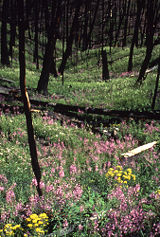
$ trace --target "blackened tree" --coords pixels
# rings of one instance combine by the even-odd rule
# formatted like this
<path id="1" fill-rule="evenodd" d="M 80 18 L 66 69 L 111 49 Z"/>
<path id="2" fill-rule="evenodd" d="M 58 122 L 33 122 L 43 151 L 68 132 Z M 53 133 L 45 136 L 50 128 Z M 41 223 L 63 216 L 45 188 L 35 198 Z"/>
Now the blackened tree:
<path id="1" fill-rule="evenodd" d="M 7 24 L 8 10 L 9 0 L 3 0 L 2 9 L 2 17 L 1 34 L 1 61 L 2 65 L 10 66 L 8 65 L 10 65 L 9 56 L 9 52 L 7 44 Z"/>
<path id="2" fill-rule="evenodd" d="M 151 0 L 148 0 L 147 2 L 147 6 L 146 17 L 147 21 L 146 38 L 146 54 L 140 70 L 139 75 L 137 80 L 137 84 L 138 83 L 142 84 L 142 82 L 145 78 L 144 76 L 150 60 L 152 55 L 152 51 L 154 46 L 154 36 L 155 30 L 159 17 L 160 3 L 155 0 L 149 1 Z"/>
<path id="3" fill-rule="evenodd" d="M 34 55 L 33 62 L 37 63 L 36 64 L 36 68 L 39 69 L 39 62 L 38 47 L 38 38 L 39 32 L 38 28 L 39 14 L 39 0 L 35 0 L 34 3 L 34 13 L 35 11 L 34 18 L 34 26 L 35 30 L 34 35 Z"/>
<path id="4" fill-rule="evenodd" d="M 158 89 L 159 82 L 160 72 L 160 56 L 158 59 L 158 70 L 156 80 L 155 88 L 153 97 L 152 106 L 152 110 L 154 110 L 156 100 Z"/>
<path id="5" fill-rule="evenodd" d="M 66 38 L 67 42 L 66 45 L 66 49 L 63 54 L 62 61 L 58 70 L 58 71 L 62 76 L 64 72 L 64 71 L 67 61 L 67 60 L 71 54 L 72 52 L 72 47 L 75 36 L 78 19 L 80 8 L 81 4 L 77 4 L 75 10 L 75 12 L 72 24 L 70 31 L 70 33 L 67 39 Z"/>
<path id="6" fill-rule="evenodd" d="M 104 48 L 104 27 L 105 17 L 104 4 L 104 0 L 102 0 L 102 20 L 101 18 L 102 24 L 102 30 L 101 34 L 102 40 L 101 38 L 102 43 L 102 47 L 101 51 L 102 57 L 102 79 L 105 81 L 109 79 L 108 61 L 107 58 L 107 52 Z M 111 8 L 110 10 L 110 15 L 111 13 Z"/>
<path id="7" fill-rule="evenodd" d="M 137 10 L 136 19 L 135 23 L 133 36 L 130 48 L 130 52 L 128 64 L 128 72 L 131 71 L 132 71 L 133 63 L 133 55 L 134 47 L 138 37 L 138 32 L 141 20 L 141 16 L 142 10 L 144 6 L 145 2 L 145 0 L 138 0 L 136 1 L 137 5 Z"/>
<path id="8" fill-rule="evenodd" d="M 26 87 L 25 72 L 25 41 L 24 14 L 24 0 L 17 0 L 18 8 L 18 19 L 19 39 L 19 55 L 20 75 L 20 85 L 21 93 L 23 101 L 25 114 L 26 118 L 27 130 L 28 136 L 28 140 L 30 151 L 32 168 L 36 178 L 37 182 L 37 189 L 39 196 L 42 196 L 42 192 L 40 187 L 41 173 L 38 161 L 36 146 L 36 143 L 34 137 L 34 131 L 32 123 L 31 108 L 31 107 Z"/>
<path id="9" fill-rule="evenodd" d="M 15 46 L 16 31 L 17 19 L 17 10 L 16 1 L 14 0 L 10 0 L 10 16 L 11 14 L 10 21 L 10 34 L 9 49 L 9 54 L 11 57 L 12 59 L 13 53 L 13 46 Z"/>
<path id="10" fill-rule="evenodd" d="M 61 7 L 62 1 L 61 3 L 57 0 L 53 2 L 52 3 L 52 19 L 48 31 L 47 38 L 48 36 L 48 41 L 46 45 L 45 53 L 43 62 L 43 66 L 40 78 L 38 82 L 37 91 L 40 93 L 47 94 L 47 90 L 49 79 L 51 65 L 54 66 L 53 63 L 53 55 L 58 35 L 59 26 L 61 18 Z"/>
<path id="11" fill-rule="evenodd" d="M 124 35 L 123 42 L 123 46 L 124 48 L 127 44 L 127 38 L 128 26 L 129 14 L 131 2 L 131 0 L 125 0 L 125 15 L 124 30 Z"/>

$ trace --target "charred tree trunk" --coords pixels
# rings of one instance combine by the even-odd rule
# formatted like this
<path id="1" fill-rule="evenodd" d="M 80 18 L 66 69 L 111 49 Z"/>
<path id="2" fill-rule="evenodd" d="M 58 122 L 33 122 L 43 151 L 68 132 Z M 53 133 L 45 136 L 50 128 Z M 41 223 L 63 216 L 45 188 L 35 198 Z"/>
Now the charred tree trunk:
<path id="1" fill-rule="evenodd" d="M 127 1 L 128 0 L 126 0 L 126 4 L 125 5 L 127 9 L 126 12 L 125 16 L 124 31 L 123 46 L 124 48 L 127 44 L 127 36 L 128 24 L 129 14 L 130 8 L 131 0 Z M 128 1 L 128 5 L 127 4 Z"/>
<path id="2" fill-rule="evenodd" d="M 132 61 L 133 57 L 134 46 L 136 42 L 138 34 L 139 24 L 140 26 L 140 19 L 142 18 L 140 18 L 143 5 L 143 1 L 145 0 L 137 0 L 137 11 L 135 24 L 134 28 L 134 32 L 131 45 L 130 50 L 130 52 L 128 64 L 128 72 L 131 71 L 132 71 L 133 63 Z"/>
<path id="3" fill-rule="evenodd" d="M 9 53 L 7 45 L 7 16 L 8 10 L 9 0 L 3 0 L 2 11 L 2 16 L 1 33 L 1 61 L 2 65 L 8 66 L 10 65 L 9 58 Z"/>
<path id="4" fill-rule="evenodd" d="M 35 24 L 34 29 L 35 27 L 34 38 L 34 55 L 33 62 L 36 63 L 36 68 L 39 69 L 39 63 L 38 48 L 38 32 L 39 34 L 38 30 L 38 26 L 39 12 L 39 1 L 37 0 L 35 0 L 34 10 L 35 14 L 34 16 L 35 16 L 34 22 Z"/>
<path id="5" fill-rule="evenodd" d="M 105 81 L 109 79 L 109 75 L 108 64 L 107 56 L 107 52 L 108 51 L 104 50 L 104 0 L 102 0 L 102 20 L 101 18 L 102 24 L 101 34 L 102 48 L 101 52 L 102 56 L 102 80 L 104 80 Z"/>
<path id="6" fill-rule="evenodd" d="M 88 45 L 87 40 L 88 25 L 89 17 L 88 16 L 89 12 L 89 8 L 90 2 L 86 1 L 85 6 L 85 16 L 84 25 L 83 36 L 83 40 L 82 45 L 83 43 L 82 50 L 86 50 L 87 48 L 87 43 Z"/>
<path id="7" fill-rule="evenodd" d="M 110 0 L 109 3 L 109 24 L 110 22 L 109 31 L 109 40 L 110 54 L 111 55 L 113 40 L 113 30 L 114 26 L 113 17 L 113 4 L 112 0 Z"/>
<path id="8" fill-rule="evenodd" d="M 53 39 L 51 39 L 51 42 L 49 39 L 46 46 L 44 58 L 43 62 L 43 66 L 39 81 L 38 82 L 37 91 L 40 93 L 47 94 L 47 91 L 49 79 L 50 69 L 52 57 L 53 57 L 54 43 Z"/>
<path id="9" fill-rule="evenodd" d="M 53 3 L 52 8 L 52 21 L 49 28 L 48 33 L 48 41 L 46 45 L 45 53 L 43 62 L 43 66 L 40 78 L 38 83 L 37 90 L 39 93 L 43 92 L 41 93 L 47 94 L 48 83 L 49 81 L 49 77 L 51 70 L 51 66 L 53 66 L 53 70 L 55 68 L 55 64 L 54 62 L 53 55 L 57 38 L 57 32 L 59 28 L 60 19 L 61 15 L 61 5 L 57 0 L 57 4 L 56 2 Z M 56 15 L 55 13 L 56 10 Z"/>
<path id="10" fill-rule="evenodd" d="M 26 3 L 26 27 L 28 30 L 28 35 L 29 39 L 33 38 L 31 36 L 30 21 L 30 18 L 29 20 L 30 13 L 32 6 L 34 0 L 27 0 Z"/>
<path id="11" fill-rule="evenodd" d="M 119 9 L 119 15 L 118 24 L 118 28 L 116 29 L 115 42 L 114 46 L 116 46 L 116 45 L 118 41 L 118 45 L 119 44 L 118 40 L 121 28 L 123 22 L 124 16 L 123 11 L 122 13 L 121 9 Z"/>
<path id="12" fill-rule="evenodd" d="M 62 76 L 64 72 L 64 71 L 67 61 L 67 60 L 71 54 L 72 52 L 72 46 L 75 35 L 75 32 L 77 24 L 79 13 L 80 8 L 80 4 L 78 4 L 75 10 L 75 13 L 72 25 L 70 30 L 70 34 L 67 40 L 67 43 L 65 53 L 64 51 L 63 56 L 61 64 L 58 70 L 58 71 Z"/>
<path id="13" fill-rule="evenodd" d="M 142 47 L 144 43 L 145 34 L 146 30 L 146 19 L 145 17 L 143 26 L 141 26 L 141 32 L 140 35 L 141 33 L 141 38 L 140 47 Z"/>
<path id="14" fill-rule="evenodd" d="M 158 66 L 158 70 L 157 75 L 155 88 L 154 93 L 152 104 L 152 110 L 154 110 L 156 98 L 157 96 L 158 87 L 160 74 L 160 57 L 159 59 Z"/>
<path id="15" fill-rule="evenodd" d="M 103 49 L 102 52 L 102 79 L 105 81 L 110 79 L 109 75 L 108 62 L 107 58 L 107 54 L 106 50 Z"/>
<path id="16" fill-rule="evenodd" d="M 142 84 L 142 81 L 145 79 L 144 75 L 147 68 L 152 55 L 152 51 L 154 46 L 153 36 L 154 38 L 154 16 L 155 10 L 154 8 L 153 1 L 148 0 L 147 5 L 147 11 L 146 15 L 147 19 L 147 24 L 146 41 L 146 53 L 145 58 L 142 64 L 139 75 L 137 80 L 137 84 L 138 83 Z"/>
<path id="17" fill-rule="evenodd" d="M 87 50 L 89 44 L 91 39 L 91 37 L 93 30 L 96 19 L 97 14 L 99 7 L 99 0 L 97 0 L 95 8 L 95 10 L 94 14 L 93 19 L 90 25 L 89 30 L 85 43 L 85 48 L 83 48 L 83 50 Z"/>
<path id="18" fill-rule="evenodd" d="M 42 192 L 40 188 L 41 173 L 38 161 L 36 146 L 36 145 L 34 137 L 34 129 L 33 129 L 31 113 L 30 107 L 30 103 L 26 88 L 25 71 L 25 38 L 24 19 L 24 0 L 17 0 L 18 6 L 18 18 L 19 38 L 19 54 L 20 74 L 20 86 L 22 98 L 23 100 L 24 108 L 26 119 L 27 126 L 28 140 L 30 151 L 32 168 L 37 181 L 37 189 L 39 196 L 42 196 Z"/>
<path id="19" fill-rule="evenodd" d="M 16 4 L 15 0 L 11 0 L 11 14 L 10 29 L 10 35 L 9 50 L 9 54 L 11 57 L 12 59 L 13 51 L 13 46 L 15 45 L 16 29 L 16 19 L 17 21 L 16 12 Z"/>
<path id="20" fill-rule="evenodd" d="M 55 58 L 53 56 L 52 54 L 52 56 L 50 66 L 50 72 L 53 76 L 54 75 L 55 78 L 58 76 L 56 68 Z M 54 48 L 55 50 L 55 47 Z M 54 53 L 54 52 L 53 51 L 53 53 Z"/>

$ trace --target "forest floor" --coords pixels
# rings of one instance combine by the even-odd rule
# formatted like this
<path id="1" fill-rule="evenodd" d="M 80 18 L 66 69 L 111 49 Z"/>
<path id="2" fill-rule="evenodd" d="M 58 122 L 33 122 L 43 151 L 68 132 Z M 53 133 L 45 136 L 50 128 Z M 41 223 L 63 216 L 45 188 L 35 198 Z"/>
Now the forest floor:
<path id="1" fill-rule="evenodd" d="M 25 118 L 20 98 L 19 83 L 19 73 L 18 62 L 14 58 L 11 68 L 0 67 L 0 168 L 0 236 L 125 236 L 160 236 L 160 164 L 159 141 L 160 134 L 159 115 L 159 97 L 157 98 L 155 108 L 156 117 L 146 117 L 146 113 L 153 113 L 151 108 L 157 72 L 156 70 L 148 74 L 146 79 L 141 87 L 135 85 L 139 69 L 146 49 L 135 49 L 133 72 L 126 72 L 129 49 L 114 48 L 109 60 L 113 62 L 109 66 L 111 79 L 105 83 L 101 79 L 101 64 L 98 58 L 98 50 L 92 50 L 89 57 L 79 54 L 79 61 L 77 65 L 73 65 L 73 60 L 68 62 L 65 74 L 64 86 L 60 77 L 56 78 L 50 77 L 48 90 L 49 94 L 45 96 L 37 94 L 36 88 L 40 73 L 33 64 L 27 63 L 26 78 L 33 111 L 32 113 L 38 156 L 42 174 L 41 185 L 43 196 L 39 199 L 36 189 L 36 182 L 31 168 Z M 140 146 L 157 140 L 156 145 L 149 149 L 126 159 L 122 154 Z M 119 114 L 95 114 L 95 108 L 103 112 L 119 111 Z M 160 48 L 156 47 L 153 53 L 152 61 L 157 57 Z M 30 61 L 30 55 L 26 54 L 27 62 Z M 141 117 L 134 114 L 142 112 Z"/>

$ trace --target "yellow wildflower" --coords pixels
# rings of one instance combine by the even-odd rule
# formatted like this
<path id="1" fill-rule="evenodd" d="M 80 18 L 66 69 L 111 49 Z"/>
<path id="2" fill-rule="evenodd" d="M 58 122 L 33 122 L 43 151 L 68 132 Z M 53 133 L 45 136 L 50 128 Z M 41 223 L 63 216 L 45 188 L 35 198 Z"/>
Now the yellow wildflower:
<path id="1" fill-rule="evenodd" d="M 132 169 L 130 168 L 128 168 L 127 171 L 130 175 L 132 173 Z"/>
<path id="2" fill-rule="evenodd" d="M 118 169 L 122 171 L 124 169 L 122 167 L 118 165 L 117 167 L 116 165 L 116 169 Z"/>
<path id="3" fill-rule="evenodd" d="M 46 232 L 40 228 L 36 228 L 35 230 L 36 232 L 44 234 Z"/>
<path id="4" fill-rule="evenodd" d="M 44 223 L 42 221 L 38 221 L 39 226 L 40 225 Z"/>
<path id="5" fill-rule="evenodd" d="M 38 215 L 40 216 L 38 217 L 43 218 L 48 218 L 48 217 L 46 213 L 42 213 Z"/>
<path id="6" fill-rule="evenodd" d="M 122 171 L 119 171 L 117 174 L 118 177 L 122 176 Z"/>
<path id="7" fill-rule="evenodd" d="M 4 230 L 6 228 L 11 228 L 12 226 L 12 224 L 7 224 L 4 226 Z"/>
<path id="8" fill-rule="evenodd" d="M 160 190 L 159 188 L 156 192 L 156 194 L 160 195 Z"/>
<path id="9" fill-rule="evenodd" d="M 116 180 L 120 183 L 124 183 L 123 182 L 119 176 Z"/>
<path id="10" fill-rule="evenodd" d="M 115 174 L 119 172 L 118 170 L 115 170 L 114 173 Z"/>
<path id="11" fill-rule="evenodd" d="M 34 226 L 31 224 L 26 225 L 30 228 L 32 228 Z"/>
<path id="12" fill-rule="evenodd" d="M 31 214 L 30 217 L 32 219 L 37 219 L 38 217 L 38 215 L 36 214 Z"/>
<path id="13" fill-rule="evenodd" d="M 136 176 L 132 174 L 131 175 L 131 176 L 135 182 L 136 179 Z"/>
<path id="14" fill-rule="evenodd" d="M 34 223 L 34 224 L 38 222 L 38 219 L 34 219 L 33 221 L 32 219 L 32 223 Z"/>
<path id="15" fill-rule="evenodd" d="M 114 177 L 114 175 L 113 171 L 111 171 L 109 170 L 106 174 L 105 176 L 108 177 Z"/>
<path id="16" fill-rule="evenodd" d="M 37 222 L 35 225 L 34 223 L 34 227 L 38 227 L 39 225 Z"/>
<path id="17" fill-rule="evenodd" d="M 20 229 L 20 224 L 18 225 L 16 225 L 12 227 L 12 230 Z"/>
<path id="18" fill-rule="evenodd" d="M 26 221 L 30 222 L 31 220 L 31 218 L 26 218 Z"/>
<path id="19" fill-rule="evenodd" d="M 123 178 L 129 180 L 131 179 L 131 176 L 129 175 L 123 175 Z"/>
<path id="20" fill-rule="evenodd" d="M 14 233 L 12 230 L 10 231 L 6 231 L 5 234 L 7 236 L 12 236 Z"/>

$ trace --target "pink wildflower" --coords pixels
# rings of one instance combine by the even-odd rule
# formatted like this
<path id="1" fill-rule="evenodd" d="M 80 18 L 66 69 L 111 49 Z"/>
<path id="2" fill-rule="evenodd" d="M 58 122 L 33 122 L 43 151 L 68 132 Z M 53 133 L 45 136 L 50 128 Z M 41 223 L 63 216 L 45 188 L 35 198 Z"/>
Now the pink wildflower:
<path id="1" fill-rule="evenodd" d="M 98 165 L 95 165 L 95 171 L 98 172 Z"/>
<path id="2" fill-rule="evenodd" d="M 7 178 L 3 175 L 0 175 L 0 181 L 6 184 L 8 182 Z"/>
<path id="3" fill-rule="evenodd" d="M 15 198 L 15 195 L 13 190 L 11 189 L 9 189 L 6 193 L 6 201 L 7 203 L 11 203 Z"/>
<path id="4" fill-rule="evenodd" d="M 78 226 L 79 231 L 83 230 L 83 226 L 81 224 L 79 225 Z"/>
<path id="5" fill-rule="evenodd" d="M 64 176 L 64 171 L 62 166 L 60 166 L 59 169 L 60 169 L 59 173 L 59 177 L 63 178 L 65 175 Z"/>
<path id="6" fill-rule="evenodd" d="M 45 186 L 44 182 L 42 181 L 40 181 L 40 188 L 44 188 Z"/>
<path id="7" fill-rule="evenodd" d="M 77 172 L 77 168 L 73 163 L 70 167 L 70 175 L 76 174 Z"/>
<path id="8" fill-rule="evenodd" d="M 47 193 L 53 190 L 54 189 L 53 185 L 47 185 L 46 187 L 46 191 Z"/>
<path id="9" fill-rule="evenodd" d="M 4 191 L 4 187 L 0 186 L 0 191 Z"/>
<path id="10" fill-rule="evenodd" d="M 68 221 L 66 219 L 63 224 L 63 227 L 68 227 Z"/>
<path id="11" fill-rule="evenodd" d="M 80 186 L 81 185 L 76 185 L 73 191 L 73 193 L 76 199 L 78 198 L 79 199 L 82 195 L 83 191 Z"/>
<path id="12" fill-rule="evenodd" d="M 32 180 L 32 184 L 33 186 L 37 186 L 38 184 L 36 178 L 33 178 Z"/>
<path id="13" fill-rule="evenodd" d="M 83 212 L 84 210 L 84 208 L 81 204 L 80 208 L 80 212 Z"/>

